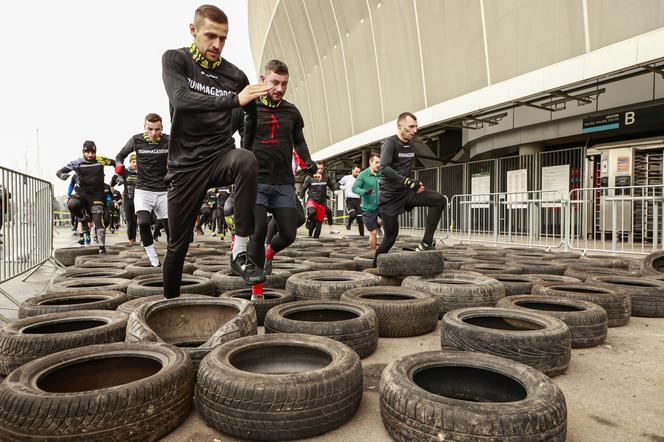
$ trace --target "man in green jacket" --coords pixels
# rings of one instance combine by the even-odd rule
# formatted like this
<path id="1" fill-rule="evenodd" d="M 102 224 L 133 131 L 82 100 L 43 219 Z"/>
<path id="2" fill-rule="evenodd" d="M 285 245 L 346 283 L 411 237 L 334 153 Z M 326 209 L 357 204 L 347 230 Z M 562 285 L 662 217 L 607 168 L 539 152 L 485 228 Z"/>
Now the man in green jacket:
<path id="1" fill-rule="evenodd" d="M 352 192 L 360 196 L 361 200 L 361 207 L 364 218 L 364 223 L 370 233 L 369 240 L 369 245 L 371 249 L 376 249 L 377 245 L 378 219 L 379 214 L 378 205 L 378 191 L 380 176 L 380 157 L 374 153 L 370 160 L 370 166 L 359 174 L 352 187 Z"/>

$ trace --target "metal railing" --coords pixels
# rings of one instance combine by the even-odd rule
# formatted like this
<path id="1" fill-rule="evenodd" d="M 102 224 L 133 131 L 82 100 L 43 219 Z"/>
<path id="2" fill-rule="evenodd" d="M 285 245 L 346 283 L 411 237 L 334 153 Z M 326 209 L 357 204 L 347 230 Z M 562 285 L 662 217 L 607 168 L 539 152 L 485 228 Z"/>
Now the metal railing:
<path id="1" fill-rule="evenodd" d="M 498 244 L 523 245 L 534 247 L 556 248 L 564 245 L 565 219 L 567 196 L 557 191 L 527 191 L 525 192 L 473 194 L 456 195 L 451 199 L 449 211 L 451 215 L 450 239 L 460 242 L 478 242 Z"/>
<path id="2" fill-rule="evenodd" d="M 51 258 L 53 247 L 53 191 L 50 183 L 35 177 L 0 167 L 0 229 L 2 243 L 0 247 L 0 284 L 12 279 L 26 272 L 36 269 Z M 8 293 L 0 287 L 0 293 L 11 302 L 18 305 L 17 301 Z"/>

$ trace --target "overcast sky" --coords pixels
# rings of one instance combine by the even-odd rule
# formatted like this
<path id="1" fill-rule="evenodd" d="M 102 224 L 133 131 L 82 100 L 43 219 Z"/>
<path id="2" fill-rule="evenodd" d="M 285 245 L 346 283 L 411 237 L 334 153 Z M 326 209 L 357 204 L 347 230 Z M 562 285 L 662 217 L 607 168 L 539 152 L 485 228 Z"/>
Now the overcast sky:
<path id="1" fill-rule="evenodd" d="M 170 128 L 167 98 L 161 78 L 161 56 L 166 49 L 189 46 L 192 40 L 189 29 L 195 9 L 206 1 L 174 0 L 118 0 L 110 2 L 71 0 L 64 2 L 38 0 L 30 2 L 6 1 L 0 3 L 0 39 L 6 46 L 0 73 L 0 166 L 42 177 L 53 183 L 56 197 L 66 193 L 67 184 L 55 177 L 55 171 L 80 155 L 83 141 L 89 139 L 96 141 L 98 154 L 113 158 L 132 135 L 143 131 L 143 117 L 151 111 L 162 115 L 167 134 Z M 256 79 L 248 39 L 246 2 L 242 0 L 217 0 L 212 3 L 222 8 L 229 17 L 229 38 L 221 56 L 243 69 L 253 83 Z M 39 168 L 37 152 L 37 129 L 39 134 Z M 109 167 L 106 173 L 108 183 L 113 172 Z"/>

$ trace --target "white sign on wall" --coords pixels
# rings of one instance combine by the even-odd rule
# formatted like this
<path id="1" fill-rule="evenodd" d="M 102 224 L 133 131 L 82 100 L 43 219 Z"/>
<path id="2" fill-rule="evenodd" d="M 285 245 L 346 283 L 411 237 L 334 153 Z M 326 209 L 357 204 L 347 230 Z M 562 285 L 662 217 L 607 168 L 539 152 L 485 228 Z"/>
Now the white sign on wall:
<path id="1" fill-rule="evenodd" d="M 511 204 L 507 205 L 509 209 L 525 208 L 526 206 L 525 202 L 528 200 L 527 185 L 528 174 L 527 169 L 518 169 L 520 170 L 507 171 L 507 202 Z M 518 204 L 523 201 L 525 204 Z"/>
<path id="2" fill-rule="evenodd" d="M 547 200 L 559 201 L 560 199 L 567 200 L 569 197 L 570 165 L 561 165 L 559 166 L 554 166 L 544 167 L 541 169 L 542 185 L 542 200 Z M 544 203 L 542 207 L 560 207 L 561 203 Z"/>
<path id="3" fill-rule="evenodd" d="M 479 173 L 473 175 L 471 179 L 471 194 L 473 195 L 471 200 L 474 204 L 470 204 L 472 208 L 484 208 L 488 207 L 489 198 L 491 178 L 489 173 Z"/>

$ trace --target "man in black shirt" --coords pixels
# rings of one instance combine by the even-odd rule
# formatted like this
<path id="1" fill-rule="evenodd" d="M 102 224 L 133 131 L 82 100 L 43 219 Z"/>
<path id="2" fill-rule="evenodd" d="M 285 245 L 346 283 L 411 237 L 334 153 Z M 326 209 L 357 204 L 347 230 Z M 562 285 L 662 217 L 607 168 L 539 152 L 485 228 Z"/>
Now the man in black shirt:
<path id="1" fill-rule="evenodd" d="M 103 219 L 105 204 L 105 197 L 104 166 L 115 166 L 115 161 L 101 156 L 96 156 L 96 144 L 92 141 L 85 141 L 83 145 L 83 157 L 72 161 L 57 171 L 56 175 L 65 182 L 69 178 L 71 172 L 75 172 L 78 177 L 77 193 L 69 198 L 67 205 L 69 210 L 84 223 L 92 219 L 100 245 L 99 254 L 105 254 L 105 226 Z"/>
<path id="2" fill-rule="evenodd" d="M 225 44 L 228 32 L 228 17 L 216 6 L 204 5 L 197 9 L 189 31 L 195 40 L 190 47 L 166 51 L 162 58 L 162 76 L 169 100 L 172 126 L 171 130 L 166 181 L 169 185 L 168 202 L 170 236 L 168 250 L 164 264 L 164 294 L 167 299 L 179 296 L 183 265 L 199 208 L 208 188 L 235 183 L 235 212 L 237 232 L 231 257 L 231 268 L 234 273 L 242 276 L 248 284 L 261 283 L 265 278 L 263 270 L 250 259 L 246 252 L 249 237 L 254 231 L 254 207 L 256 200 L 257 176 L 257 162 L 253 153 L 245 149 L 236 149 L 232 134 L 231 113 L 234 108 L 243 107 L 245 111 L 244 146 L 252 146 L 256 125 L 254 100 L 266 94 L 269 87 L 262 85 L 250 85 L 245 74 L 230 62 L 221 58 L 221 52 Z"/>
<path id="3" fill-rule="evenodd" d="M 123 188 L 122 198 L 123 202 L 122 206 L 127 226 L 127 235 L 129 244 L 134 244 L 136 239 L 136 219 L 134 201 L 135 189 L 138 178 L 136 154 L 132 153 L 129 157 L 129 167 L 123 169 L 122 173 L 114 175 L 112 182 L 113 186 L 122 184 Z"/>
<path id="4" fill-rule="evenodd" d="M 377 249 L 374 261 L 375 266 L 378 255 L 388 252 L 396 240 L 399 231 L 398 216 L 406 211 L 410 211 L 415 207 L 429 207 L 424 236 L 417 250 L 421 251 L 436 249 L 433 237 L 444 208 L 444 199 L 441 193 L 427 190 L 421 182 L 410 177 L 415 159 L 415 153 L 410 143 L 417 132 L 417 119 L 412 113 L 404 112 L 397 118 L 397 134 L 386 139 L 381 146 L 380 163 L 381 178 L 379 184 L 379 209 L 384 228 L 384 237 Z"/>
<path id="5" fill-rule="evenodd" d="M 272 258 L 280 251 L 286 248 L 295 240 L 297 228 L 297 200 L 294 189 L 293 160 L 293 148 L 312 173 L 315 169 L 303 133 L 304 121 L 297 107 L 283 98 L 287 90 L 289 75 L 288 67 L 281 60 L 271 60 L 266 64 L 264 74 L 260 74 L 261 81 L 270 88 L 265 96 L 256 101 L 257 111 L 257 126 L 255 139 L 251 146 L 245 146 L 252 150 L 258 162 L 258 192 L 254 211 L 256 223 L 256 229 L 249 242 L 249 254 L 256 264 L 264 267 L 267 274 L 271 273 Z M 271 213 L 277 225 L 278 232 L 265 247 L 268 222 L 267 211 Z"/>
<path id="6" fill-rule="evenodd" d="M 301 195 L 303 199 L 307 191 L 307 197 L 306 202 L 309 235 L 317 239 L 320 235 L 322 224 L 325 219 L 327 209 L 327 191 L 328 187 L 333 193 L 337 188 L 331 177 L 324 172 L 324 165 L 322 161 L 317 161 L 317 172 L 313 176 L 307 176 L 304 181 L 301 191 Z"/>
<path id="7" fill-rule="evenodd" d="M 158 114 L 150 113 L 144 119 L 144 132 L 133 136 L 116 156 L 116 173 L 121 175 L 124 169 L 123 162 L 130 153 L 135 153 L 138 166 L 138 179 L 136 183 L 134 198 L 134 206 L 141 235 L 141 240 L 152 266 L 157 267 L 161 265 L 155 249 L 151 232 L 151 214 L 154 210 L 157 220 L 166 220 L 168 216 L 167 187 L 164 180 L 167 170 L 167 161 L 169 141 L 169 136 L 163 133 L 162 119 Z M 167 225 L 167 221 L 162 221 L 163 225 Z"/>

